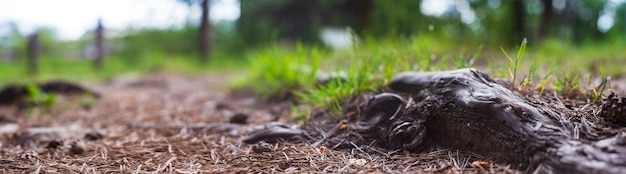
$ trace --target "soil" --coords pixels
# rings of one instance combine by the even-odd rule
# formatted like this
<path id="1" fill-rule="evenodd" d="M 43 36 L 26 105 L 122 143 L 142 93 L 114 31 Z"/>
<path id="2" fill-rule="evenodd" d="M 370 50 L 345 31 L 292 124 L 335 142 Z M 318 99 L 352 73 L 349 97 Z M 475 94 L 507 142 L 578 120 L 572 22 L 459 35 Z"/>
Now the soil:
<path id="1" fill-rule="evenodd" d="M 243 90 L 229 91 L 225 81 L 238 74 L 179 75 L 175 74 L 158 73 L 138 77 L 129 76 L 102 83 L 81 83 L 84 87 L 100 94 L 99 98 L 95 99 L 77 95 L 59 95 L 57 103 L 51 107 L 20 108 L 16 106 L 0 106 L 0 173 L 40 172 L 47 173 L 196 173 L 293 173 L 297 172 L 320 173 L 449 173 L 467 172 L 474 173 L 520 173 L 511 167 L 484 160 L 482 156 L 446 149 L 437 149 L 416 154 L 405 151 L 391 151 L 371 145 L 352 144 L 354 148 L 340 149 L 303 143 L 298 144 L 287 142 L 246 144 L 241 141 L 254 125 L 276 121 L 294 123 L 290 117 L 291 103 L 287 101 L 267 102 Z"/>

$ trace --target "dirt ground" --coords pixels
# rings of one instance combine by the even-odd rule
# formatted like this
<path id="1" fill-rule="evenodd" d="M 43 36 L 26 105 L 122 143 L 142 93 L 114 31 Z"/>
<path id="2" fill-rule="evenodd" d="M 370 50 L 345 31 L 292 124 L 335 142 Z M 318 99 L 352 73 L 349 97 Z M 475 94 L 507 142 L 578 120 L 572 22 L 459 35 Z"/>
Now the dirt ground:
<path id="1" fill-rule="evenodd" d="M 15 106 L 0 106 L 0 173 L 195 173 L 294 173 L 299 172 L 318 173 L 520 173 L 512 166 L 485 161 L 478 155 L 444 149 L 418 154 L 399 151 L 390 151 L 366 145 L 355 145 L 350 149 L 334 149 L 330 147 L 315 147 L 308 144 L 296 144 L 281 142 L 267 146 L 267 152 L 252 150 L 260 145 L 243 144 L 241 140 L 253 125 L 275 121 L 289 122 L 290 104 L 285 102 L 267 102 L 243 92 L 229 92 L 225 81 L 236 74 L 180 75 L 159 73 L 143 76 L 128 76 L 106 82 L 82 85 L 97 92 L 102 96 L 95 102 L 78 96 L 60 96 L 59 101 L 52 108 L 20 109 Z M 233 124 L 228 121 L 235 115 L 242 117 L 248 116 L 247 124 Z"/>

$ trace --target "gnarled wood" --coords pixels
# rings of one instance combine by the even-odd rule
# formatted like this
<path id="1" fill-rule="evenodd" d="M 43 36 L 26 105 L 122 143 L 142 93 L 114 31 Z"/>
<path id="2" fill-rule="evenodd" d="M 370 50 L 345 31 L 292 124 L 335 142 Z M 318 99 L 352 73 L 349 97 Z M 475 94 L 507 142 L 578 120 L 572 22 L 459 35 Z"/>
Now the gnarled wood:
<path id="1" fill-rule="evenodd" d="M 523 96 L 498 84 L 486 74 L 473 69 L 462 69 L 453 71 L 423 73 L 419 72 L 407 72 L 396 75 L 389 86 L 394 92 L 407 97 L 407 99 L 385 93 L 377 95 L 365 108 L 366 112 L 356 120 L 351 128 L 362 134 L 365 142 L 377 141 L 380 146 L 396 149 L 418 150 L 433 146 L 470 151 L 497 160 L 517 165 L 528 166 L 529 171 L 536 170 L 569 173 L 618 173 L 626 171 L 626 131 L 598 131 L 597 125 L 599 121 L 595 116 L 589 113 L 567 109 L 562 103 L 539 98 L 538 96 Z M 398 113 L 392 111 L 396 108 L 406 108 Z M 402 100 L 409 100 L 414 102 L 406 103 Z"/>
<path id="2" fill-rule="evenodd" d="M 438 72 L 407 72 L 396 75 L 388 86 L 391 92 L 376 95 L 358 109 L 361 113 L 342 121 L 348 125 L 345 130 L 339 131 L 335 128 L 317 142 L 333 146 L 351 143 L 362 144 L 374 144 L 390 149 L 400 149 L 414 151 L 428 150 L 434 147 L 456 149 L 476 153 L 496 161 L 509 163 L 513 166 L 523 166 L 529 172 L 534 171 L 560 173 L 620 173 L 626 171 L 626 129 L 601 124 L 609 122 L 598 116 L 602 107 L 591 105 L 579 108 L 566 107 L 556 96 L 551 97 L 532 95 L 522 95 L 498 84 L 486 74 L 474 69 L 461 69 L 461 70 Z M 612 116 L 607 120 L 623 118 L 614 114 L 599 114 Z M 622 103 L 612 99 L 610 103 L 622 107 Z M 271 129 L 263 138 L 271 138 Z"/>

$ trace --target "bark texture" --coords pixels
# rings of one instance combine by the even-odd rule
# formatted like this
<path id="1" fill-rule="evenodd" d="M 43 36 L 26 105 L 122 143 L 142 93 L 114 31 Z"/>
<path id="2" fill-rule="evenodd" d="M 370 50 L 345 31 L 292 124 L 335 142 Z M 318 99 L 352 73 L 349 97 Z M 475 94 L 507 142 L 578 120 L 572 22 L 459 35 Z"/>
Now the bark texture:
<path id="1" fill-rule="evenodd" d="M 609 128 L 613 125 L 600 125 L 603 121 L 598 115 L 602 110 L 568 109 L 558 98 L 546 99 L 536 95 L 524 96 L 499 84 L 484 73 L 473 69 L 463 69 L 454 71 L 421 73 L 417 72 L 407 72 L 396 75 L 388 87 L 397 94 L 385 93 L 377 95 L 364 107 L 365 113 L 354 119 L 352 128 L 367 142 L 377 141 L 378 145 L 392 149 L 419 150 L 429 147 L 450 148 L 473 152 L 498 161 L 506 162 L 515 166 L 527 166 L 527 171 L 536 171 L 562 173 L 618 173 L 626 171 L 626 132 L 619 128 Z M 621 117 L 610 117 L 614 119 Z"/>
<path id="2" fill-rule="evenodd" d="M 387 92 L 372 96 L 367 102 L 349 112 L 358 112 L 324 133 L 320 133 L 317 144 L 323 144 L 329 147 L 355 147 L 350 144 L 368 145 L 372 144 L 392 150 L 400 149 L 418 152 L 435 148 L 446 148 L 472 152 L 498 162 L 507 163 L 516 168 L 524 169 L 528 172 L 553 173 L 621 173 L 626 171 L 626 130 L 622 127 L 626 121 L 623 112 L 625 105 L 613 95 L 602 103 L 588 104 L 580 106 L 565 105 L 557 96 L 529 94 L 525 95 L 501 85 L 486 74 L 474 69 L 461 69 L 453 71 L 433 72 L 406 72 L 396 75 L 388 86 Z M 266 129 L 263 139 L 271 138 L 272 130 Z M 275 134 L 284 136 L 286 131 L 282 129 Z M 295 131 L 289 135 L 297 136 L 299 132 Z"/>

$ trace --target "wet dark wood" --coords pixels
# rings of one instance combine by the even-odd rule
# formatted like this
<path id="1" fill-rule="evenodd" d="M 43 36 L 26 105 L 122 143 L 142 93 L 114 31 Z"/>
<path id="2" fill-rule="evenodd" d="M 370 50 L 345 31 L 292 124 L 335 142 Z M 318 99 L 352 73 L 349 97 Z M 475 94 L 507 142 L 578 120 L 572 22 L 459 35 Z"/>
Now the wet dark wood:
<path id="1" fill-rule="evenodd" d="M 58 80 L 55 80 L 37 84 L 36 85 L 41 91 L 46 93 L 63 94 L 82 94 L 91 95 L 97 98 L 101 95 L 76 83 Z M 0 89 L 0 105 L 5 105 L 18 104 L 21 102 L 30 95 L 28 89 L 28 85 L 8 85 Z"/>
<path id="2" fill-rule="evenodd" d="M 355 109 L 349 109 L 346 113 L 359 113 L 342 120 L 336 127 L 326 129 L 320 133 L 318 126 L 305 125 L 303 133 L 296 129 L 283 126 L 280 130 L 270 127 L 253 131 L 245 139 L 247 143 L 280 139 L 286 135 L 306 138 L 313 137 L 314 145 L 325 145 L 329 147 L 342 147 L 353 148 L 354 144 L 361 145 L 375 145 L 392 150 L 408 150 L 416 153 L 442 148 L 459 150 L 478 154 L 487 158 L 482 160 L 493 160 L 527 172 L 552 173 L 623 173 L 626 169 L 626 128 L 623 128 L 625 104 L 613 95 L 602 103 L 594 103 L 578 107 L 566 105 L 554 93 L 553 97 L 541 96 L 531 93 L 524 95 L 501 85 L 508 83 L 494 80 L 484 73 L 474 69 L 461 69 L 461 70 L 437 72 L 407 72 L 396 75 L 388 85 L 385 93 L 375 95 Z"/>
<path id="3" fill-rule="evenodd" d="M 598 125 L 602 120 L 590 113 L 568 109 L 560 102 L 541 99 L 537 96 L 524 96 L 499 84 L 484 73 L 473 69 L 463 69 L 454 71 L 421 73 L 417 72 L 407 72 L 396 75 L 389 86 L 395 94 L 385 93 L 377 95 L 371 99 L 369 103 L 363 106 L 363 114 L 352 120 L 351 132 L 357 132 L 362 142 L 376 142 L 379 146 L 395 149 L 418 151 L 434 147 L 455 149 L 477 153 L 493 160 L 508 163 L 515 167 L 525 168 L 529 172 L 536 171 L 562 173 L 620 173 L 626 170 L 626 132 L 618 129 L 611 131 L 598 131 Z M 343 139 L 350 139 L 351 137 L 339 137 Z"/>

